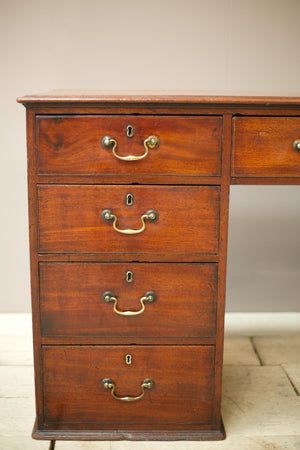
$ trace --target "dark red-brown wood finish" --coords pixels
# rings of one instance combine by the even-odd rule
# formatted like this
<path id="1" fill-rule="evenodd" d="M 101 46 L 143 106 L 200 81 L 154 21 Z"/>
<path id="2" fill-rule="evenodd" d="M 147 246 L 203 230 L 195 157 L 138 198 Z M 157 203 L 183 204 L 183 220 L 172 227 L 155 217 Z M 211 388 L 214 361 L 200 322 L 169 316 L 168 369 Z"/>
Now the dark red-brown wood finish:
<path id="1" fill-rule="evenodd" d="M 165 344 L 167 338 L 178 337 L 194 338 L 209 337 L 214 338 L 216 329 L 217 277 L 217 264 L 147 263 L 84 263 L 40 263 L 40 299 L 42 336 L 126 337 L 163 338 Z M 155 293 L 155 302 L 145 304 L 145 313 L 129 316 L 116 313 L 113 308 L 114 302 L 106 304 L 102 297 L 105 292 L 112 292 L 117 299 L 117 310 L 138 312 L 141 308 L 140 299 L 148 292 Z M 133 278 L 127 281 L 129 275 Z"/>
<path id="2" fill-rule="evenodd" d="M 38 173 L 47 175 L 94 175 L 98 174 L 103 176 L 142 175 L 154 175 L 216 176 L 220 176 L 220 161 L 222 122 L 222 117 L 166 116 L 134 116 L 130 118 L 130 125 L 126 116 L 92 115 L 67 115 L 45 116 L 37 116 L 37 135 Z M 147 158 L 135 161 L 134 165 L 125 160 L 116 159 L 112 152 L 111 147 L 107 148 L 103 147 L 102 140 L 108 134 L 117 141 L 116 154 L 124 158 L 130 155 L 141 157 L 145 154 L 144 142 L 150 135 L 159 136 L 159 143 L 157 148 L 149 150 Z"/>
<path id="3" fill-rule="evenodd" d="M 240 177 L 272 177 L 276 176 L 295 177 L 300 177 L 300 138 L 300 117 L 235 117 L 233 124 L 233 156 L 232 175 Z M 299 140 L 299 147 L 293 144 Z"/>
<path id="4" fill-rule="evenodd" d="M 88 426 L 92 429 L 118 429 L 122 428 L 150 430 L 154 428 L 163 429 L 207 428 L 214 429 L 213 408 L 214 387 L 212 381 L 214 374 L 214 346 L 208 346 L 116 346 L 107 346 L 43 346 L 45 413 L 45 428 L 50 429 L 83 429 Z M 115 395 L 119 397 L 130 396 L 134 398 L 140 395 L 143 379 L 150 379 L 154 381 L 153 388 L 146 391 L 143 400 L 128 402 L 118 401 L 112 397 L 110 391 L 102 387 L 101 381 L 107 378 L 112 379 L 116 386 Z M 127 365 L 124 358 L 126 354 L 132 355 L 132 363 Z"/>
<path id="5" fill-rule="evenodd" d="M 221 419 L 221 394 L 229 197 L 229 184 L 300 184 L 300 154 L 296 143 L 300 138 L 300 99 L 296 97 L 218 96 L 187 92 L 162 93 L 148 92 L 84 92 L 76 91 L 29 96 L 17 99 L 27 107 L 27 135 L 32 305 L 37 416 L 33 436 L 38 439 L 113 440 L 117 439 L 190 440 L 222 439 L 225 435 Z M 148 148 L 144 140 L 153 135 L 159 139 L 159 146 L 150 148 L 144 158 L 127 161 L 117 158 L 129 156 L 141 157 Z M 157 212 L 154 222 L 145 218 L 145 227 L 139 234 L 123 234 L 118 231 L 143 229 L 142 216 L 150 210 Z M 116 141 L 115 156 L 112 146 L 104 147 L 101 139 L 109 135 Z M 105 220 L 102 210 L 110 210 L 117 220 Z M 133 401 L 117 399 L 125 396 Z"/>
<path id="6" fill-rule="evenodd" d="M 218 254 L 219 218 L 219 187 L 211 186 L 116 186 L 82 185 L 78 186 L 70 185 L 39 185 L 38 190 L 39 228 L 39 252 L 48 253 L 107 253 L 122 252 L 129 261 L 133 252 L 139 260 L 139 254 L 162 253 L 168 252 L 172 254 L 193 252 L 200 254 Z M 157 214 L 157 219 L 154 223 L 146 222 L 144 232 L 133 235 L 126 235 L 116 232 L 111 222 L 105 222 L 101 216 L 105 210 L 110 210 L 117 218 L 116 226 L 122 230 L 130 229 L 139 231 L 142 224 L 141 217 L 149 211 L 154 210 Z M 132 196 L 133 206 L 126 206 L 125 201 L 128 194 Z"/>

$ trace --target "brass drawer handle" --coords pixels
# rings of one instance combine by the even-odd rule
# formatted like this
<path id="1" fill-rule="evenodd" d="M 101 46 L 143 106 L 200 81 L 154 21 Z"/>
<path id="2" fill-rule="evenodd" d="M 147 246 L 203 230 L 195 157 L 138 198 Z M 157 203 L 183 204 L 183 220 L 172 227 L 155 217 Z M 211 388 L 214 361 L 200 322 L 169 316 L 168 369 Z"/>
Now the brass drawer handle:
<path id="1" fill-rule="evenodd" d="M 296 139 L 293 143 L 293 148 L 295 151 L 300 152 L 300 139 Z"/>
<path id="2" fill-rule="evenodd" d="M 143 142 L 145 150 L 144 154 L 140 156 L 129 155 L 124 157 L 120 156 L 116 153 L 117 143 L 117 141 L 113 138 L 109 136 L 105 136 L 102 140 L 102 144 L 103 148 L 108 149 L 112 148 L 112 152 L 115 157 L 121 160 L 126 161 L 135 161 L 140 160 L 145 158 L 148 154 L 149 149 L 156 149 L 159 145 L 159 138 L 156 136 L 152 136 L 152 135 L 147 138 Z"/>
<path id="3" fill-rule="evenodd" d="M 104 378 L 101 383 L 104 389 L 107 389 L 111 391 L 111 393 L 112 397 L 120 401 L 129 402 L 131 402 L 139 400 L 144 397 L 145 391 L 145 389 L 149 389 L 149 390 L 154 388 L 155 384 L 154 380 L 153 380 L 149 378 L 145 379 L 141 385 L 142 392 L 139 396 L 135 397 L 126 396 L 124 397 L 119 397 L 115 395 L 115 391 L 116 387 L 115 383 L 110 379 L 108 378 Z"/>
<path id="4" fill-rule="evenodd" d="M 141 215 L 142 226 L 141 228 L 136 230 L 132 229 L 122 229 L 118 228 L 116 224 L 117 222 L 117 216 L 112 213 L 112 211 L 107 209 L 102 211 L 101 216 L 102 220 L 109 223 L 109 222 L 113 221 L 113 226 L 114 230 L 120 233 L 125 234 L 131 235 L 138 234 L 144 231 L 146 226 L 145 221 L 152 222 L 153 222 L 157 221 L 158 217 L 158 213 L 156 211 L 150 210 L 145 214 Z"/>
<path id="5" fill-rule="evenodd" d="M 114 312 L 120 315 L 127 316 L 135 316 L 140 314 L 144 312 L 145 308 L 145 302 L 148 303 L 153 303 L 156 299 L 156 294 L 152 292 L 147 292 L 144 296 L 140 298 L 140 302 L 142 306 L 141 310 L 135 311 L 121 311 L 117 309 L 117 304 L 118 300 L 117 297 L 115 297 L 113 293 L 109 291 L 107 291 L 103 293 L 102 298 L 105 303 L 115 302 L 114 303 L 114 309 L 113 307 Z"/>

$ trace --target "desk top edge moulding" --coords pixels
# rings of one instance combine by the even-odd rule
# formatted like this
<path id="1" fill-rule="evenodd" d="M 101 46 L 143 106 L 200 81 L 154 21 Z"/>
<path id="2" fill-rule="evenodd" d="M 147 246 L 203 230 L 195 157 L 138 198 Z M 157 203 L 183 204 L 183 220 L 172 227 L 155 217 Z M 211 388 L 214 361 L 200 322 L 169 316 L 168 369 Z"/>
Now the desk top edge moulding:
<path id="1" fill-rule="evenodd" d="M 55 91 L 48 93 L 17 98 L 26 107 L 27 129 L 30 255 L 36 403 L 36 420 L 32 436 L 37 439 L 98 440 L 220 440 L 226 437 L 221 417 L 221 399 L 229 195 L 230 184 L 300 184 L 300 97 L 201 93 L 189 91 Z"/>
<path id="2" fill-rule="evenodd" d="M 169 103 L 212 104 L 237 105 L 241 104 L 276 105 L 292 105 L 299 106 L 300 98 L 300 94 L 291 96 L 287 94 L 279 95 L 243 92 L 234 92 L 222 91 L 210 93 L 206 91 L 184 90 L 176 90 L 172 91 L 162 90 L 122 90 L 118 91 L 112 90 L 54 90 L 48 92 L 18 97 L 17 101 L 26 105 L 48 103 L 111 103 L 117 103 L 122 102 L 131 103 Z"/>

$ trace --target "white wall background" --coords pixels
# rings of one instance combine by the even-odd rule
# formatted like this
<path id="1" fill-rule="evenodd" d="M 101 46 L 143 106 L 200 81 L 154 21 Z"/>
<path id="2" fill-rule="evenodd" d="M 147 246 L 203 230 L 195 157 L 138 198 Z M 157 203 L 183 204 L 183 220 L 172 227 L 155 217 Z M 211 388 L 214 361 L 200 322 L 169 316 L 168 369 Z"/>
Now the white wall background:
<path id="1" fill-rule="evenodd" d="M 61 88 L 110 89 L 196 89 L 215 91 L 224 90 L 297 95 L 300 91 L 300 0 L 105 0 L 0 0 L 0 95 L 1 245 L 1 283 L 0 312 L 30 311 L 27 215 L 25 125 L 25 109 L 14 101 L 17 96 Z M 300 187 L 241 187 L 232 187 L 230 217 L 227 309 L 233 311 L 300 311 Z"/>

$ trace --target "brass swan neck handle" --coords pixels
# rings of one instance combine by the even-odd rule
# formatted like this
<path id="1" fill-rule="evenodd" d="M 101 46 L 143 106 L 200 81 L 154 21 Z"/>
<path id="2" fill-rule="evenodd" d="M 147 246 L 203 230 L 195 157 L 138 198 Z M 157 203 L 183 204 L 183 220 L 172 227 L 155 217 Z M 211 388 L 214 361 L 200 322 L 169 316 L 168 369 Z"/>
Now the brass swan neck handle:
<path id="1" fill-rule="evenodd" d="M 139 400 L 144 397 L 145 393 L 145 389 L 149 390 L 154 388 L 155 384 L 154 380 L 147 378 L 142 382 L 141 387 L 142 393 L 139 395 L 135 397 L 128 396 L 120 397 L 115 394 L 116 385 L 115 384 L 110 378 L 106 378 L 101 381 L 101 383 L 104 389 L 110 390 L 112 397 L 120 401 L 129 402 L 133 402 Z"/>
<path id="2" fill-rule="evenodd" d="M 113 220 L 113 227 L 115 231 L 122 234 L 133 235 L 138 234 L 144 231 L 146 227 L 146 225 L 145 221 L 152 222 L 156 222 L 158 218 L 158 214 L 156 211 L 150 210 L 146 213 L 141 216 L 142 226 L 141 228 L 137 229 L 124 229 L 118 228 L 117 223 L 117 217 L 111 210 L 107 209 L 106 209 L 101 212 L 101 217 L 103 221 L 109 223 Z"/>
<path id="3" fill-rule="evenodd" d="M 150 291 L 145 294 L 146 295 L 140 298 L 140 302 L 142 306 L 138 311 L 121 311 L 117 309 L 118 298 L 111 292 L 107 291 L 103 293 L 102 298 L 105 303 L 115 302 L 114 303 L 114 309 L 113 307 L 114 312 L 120 315 L 125 316 L 135 316 L 140 314 L 144 312 L 145 310 L 145 303 L 153 303 L 156 299 L 156 295 L 155 293 Z"/>
<path id="4" fill-rule="evenodd" d="M 116 150 L 117 148 L 117 140 L 109 136 L 105 136 L 102 140 L 102 147 L 106 149 L 110 149 L 111 147 L 113 155 L 118 159 L 124 161 L 136 161 L 141 160 L 147 157 L 149 150 L 150 149 L 154 149 L 158 147 L 159 145 L 159 138 L 156 136 L 151 135 L 143 141 L 145 152 L 140 156 L 128 155 L 123 157 L 117 154 Z"/>

